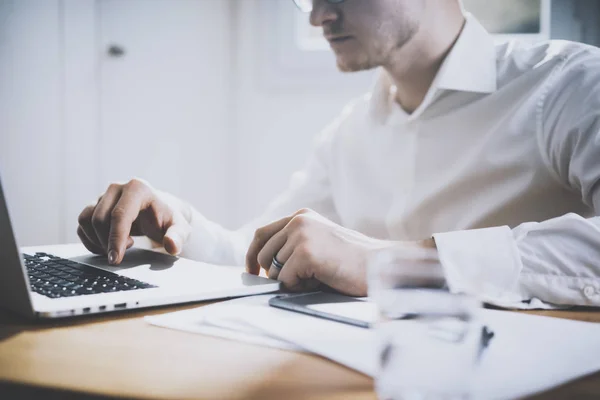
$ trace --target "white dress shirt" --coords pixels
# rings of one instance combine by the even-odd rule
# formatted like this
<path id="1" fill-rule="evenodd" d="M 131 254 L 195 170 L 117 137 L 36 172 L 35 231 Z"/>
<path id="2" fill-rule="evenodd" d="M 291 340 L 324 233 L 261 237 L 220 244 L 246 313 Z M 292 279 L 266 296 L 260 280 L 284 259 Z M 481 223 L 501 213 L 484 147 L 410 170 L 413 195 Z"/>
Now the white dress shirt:
<path id="1" fill-rule="evenodd" d="M 550 41 L 534 45 L 518 43 L 494 44 L 494 40 L 474 18 L 468 15 L 463 31 L 439 71 L 421 106 L 409 115 L 394 100 L 394 87 L 387 73 L 381 70 L 372 92 L 356 100 L 318 137 L 314 151 L 304 169 L 293 175 L 289 189 L 277 198 L 261 217 L 237 231 L 228 231 L 194 211 L 192 236 L 185 245 L 184 256 L 214 263 L 241 265 L 255 228 L 307 207 L 342 225 L 373 237 L 401 241 L 434 237 L 450 290 L 471 293 L 497 305 L 525 308 L 572 304 L 600 306 L 600 217 L 595 217 L 600 211 L 600 49 L 578 43 Z"/>

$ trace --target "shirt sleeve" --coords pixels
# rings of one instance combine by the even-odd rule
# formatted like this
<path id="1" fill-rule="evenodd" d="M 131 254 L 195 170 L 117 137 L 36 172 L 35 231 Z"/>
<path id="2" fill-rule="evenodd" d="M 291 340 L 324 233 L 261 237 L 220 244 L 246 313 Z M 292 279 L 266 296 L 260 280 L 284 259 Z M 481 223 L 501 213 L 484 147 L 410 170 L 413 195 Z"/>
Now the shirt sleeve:
<path id="1" fill-rule="evenodd" d="M 540 104 L 538 112 L 538 141 L 541 153 L 547 167 L 562 185 L 581 194 L 582 201 L 594 210 L 595 217 L 587 219 L 579 215 L 569 214 L 545 221 L 524 223 L 512 229 L 506 226 L 476 230 L 444 233 L 434 235 L 449 288 L 453 291 L 471 293 L 490 303 L 506 307 L 525 308 L 550 308 L 563 305 L 600 306 L 600 212 L 600 50 L 585 48 L 562 61 L 562 66 L 556 71 Z"/>
<path id="2" fill-rule="evenodd" d="M 244 265 L 246 252 L 256 229 L 276 220 L 292 214 L 303 208 L 309 208 L 335 222 L 339 223 L 339 219 L 333 199 L 330 181 L 331 148 L 337 133 L 351 112 L 352 104 L 345 108 L 343 113 L 331 124 L 318 135 L 314 143 L 312 151 L 304 168 L 293 174 L 288 188 L 273 201 L 262 215 L 235 231 L 228 230 L 216 223 L 209 220 L 196 210 L 191 211 L 192 234 L 185 244 L 181 255 L 187 258 L 210 263 L 224 265 Z"/>

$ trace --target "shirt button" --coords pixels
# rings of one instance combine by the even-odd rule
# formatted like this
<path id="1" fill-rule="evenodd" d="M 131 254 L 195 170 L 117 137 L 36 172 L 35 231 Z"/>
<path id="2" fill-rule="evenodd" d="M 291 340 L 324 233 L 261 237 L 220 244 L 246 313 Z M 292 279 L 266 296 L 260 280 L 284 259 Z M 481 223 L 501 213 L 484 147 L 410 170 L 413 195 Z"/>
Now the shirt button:
<path id="1" fill-rule="evenodd" d="M 583 291 L 584 295 L 588 298 L 593 298 L 596 293 L 594 287 L 590 286 L 586 286 Z"/>

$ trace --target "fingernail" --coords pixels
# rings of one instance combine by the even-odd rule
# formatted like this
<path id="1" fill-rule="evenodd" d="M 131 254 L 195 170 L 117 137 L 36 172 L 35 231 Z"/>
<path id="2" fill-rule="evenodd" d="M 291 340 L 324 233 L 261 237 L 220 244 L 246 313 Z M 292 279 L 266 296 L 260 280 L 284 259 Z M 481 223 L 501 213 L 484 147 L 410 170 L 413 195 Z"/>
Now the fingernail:
<path id="1" fill-rule="evenodd" d="M 116 251 L 115 250 L 111 250 L 108 255 L 108 260 L 110 264 L 115 264 L 117 260 L 118 255 Z"/>

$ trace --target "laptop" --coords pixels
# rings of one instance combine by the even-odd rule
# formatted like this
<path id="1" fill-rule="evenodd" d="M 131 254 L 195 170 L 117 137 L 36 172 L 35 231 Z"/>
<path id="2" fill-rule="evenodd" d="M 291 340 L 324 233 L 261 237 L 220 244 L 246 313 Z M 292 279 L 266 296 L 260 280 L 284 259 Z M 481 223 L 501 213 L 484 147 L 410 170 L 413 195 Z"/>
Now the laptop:
<path id="1" fill-rule="evenodd" d="M 242 268 L 206 264 L 147 250 L 136 248 L 128 250 L 120 266 L 109 266 L 106 256 L 91 255 L 82 245 L 65 245 L 32 247 L 19 249 L 11 224 L 7 202 L 0 181 L 0 307 L 32 319 L 59 318 L 90 314 L 106 313 L 131 309 L 270 293 L 280 290 L 280 282 L 242 272 Z"/>

